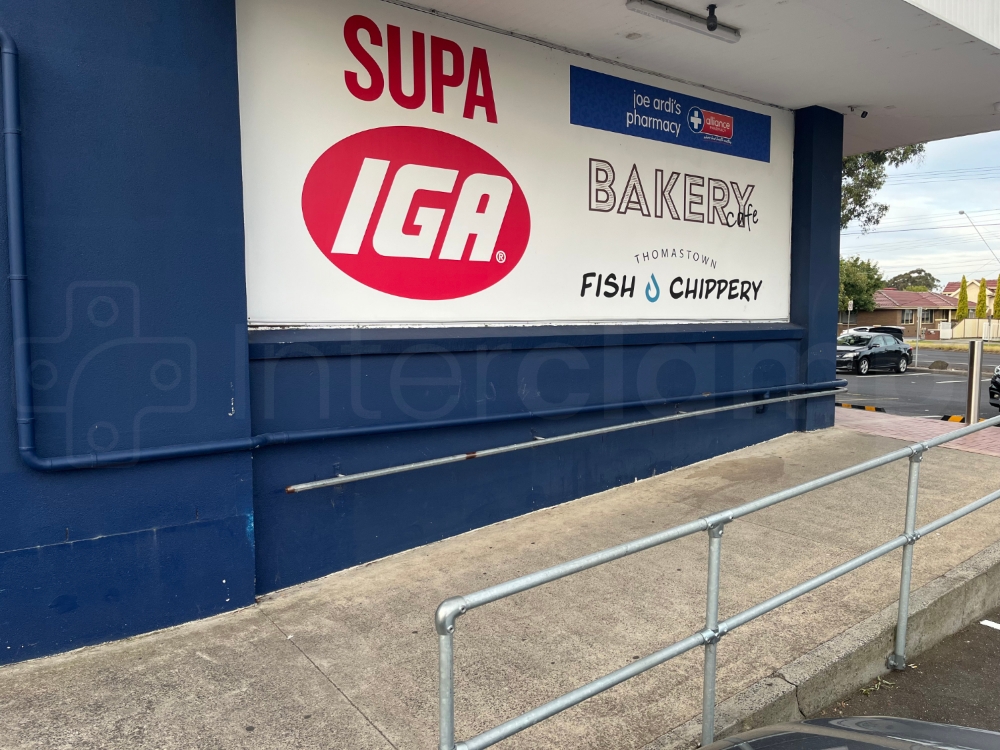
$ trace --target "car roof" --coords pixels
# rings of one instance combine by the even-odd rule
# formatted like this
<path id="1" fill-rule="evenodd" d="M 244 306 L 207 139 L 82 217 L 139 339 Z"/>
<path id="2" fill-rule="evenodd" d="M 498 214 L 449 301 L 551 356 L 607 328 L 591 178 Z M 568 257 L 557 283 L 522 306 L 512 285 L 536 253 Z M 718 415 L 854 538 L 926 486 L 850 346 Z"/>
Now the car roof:
<path id="1" fill-rule="evenodd" d="M 851 750 L 874 750 L 878 748 L 890 748 L 894 750 L 909 750 L 915 745 L 940 748 L 965 748 L 969 750 L 1000 750 L 1000 733 L 958 726 L 932 723 L 896 717 L 872 716 L 813 720 L 775 725 L 734 735 L 708 746 L 704 750 L 725 750 L 738 747 L 742 750 L 821 750 L 832 747 L 847 747 Z"/>

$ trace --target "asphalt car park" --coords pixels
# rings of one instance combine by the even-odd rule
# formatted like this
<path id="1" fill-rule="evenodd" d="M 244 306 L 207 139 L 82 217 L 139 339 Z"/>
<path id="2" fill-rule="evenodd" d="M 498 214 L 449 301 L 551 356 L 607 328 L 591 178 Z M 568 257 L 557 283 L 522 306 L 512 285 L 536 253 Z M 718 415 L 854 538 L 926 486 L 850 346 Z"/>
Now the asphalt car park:
<path id="1" fill-rule="evenodd" d="M 902 416 L 942 417 L 965 414 L 968 386 L 968 352 L 923 348 L 906 343 L 899 334 L 890 335 L 881 330 L 864 331 L 853 330 L 840 335 L 837 342 L 837 375 L 848 379 L 848 390 L 841 398 L 841 402 L 861 406 L 874 406 Z M 1000 380 L 991 383 L 995 370 L 1000 370 L 1000 354 L 984 353 L 981 386 L 980 417 L 995 415 L 1000 407 Z"/>
<path id="2" fill-rule="evenodd" d="M 837 398 L 839 402 L 870 406 L 883 407 L 886 412 L 906 416 L 939 417 L 947 415 L 965 415 L 968 381 L 966 373 L 950 371 L 910 371 L 902 374 L 875 372 L 862 376 L 851 373 L 838 373 L 838 377 L 848 380 L 848 390 Z M 989 405 L 989 385 L 991 377 L 984 374 L 981 379 L 980 417 L 997 416 L 998 408 Z"/>
<path id="3" fill-rule="evenodd" d="M 910 366 L 928 367 L 935 362 L 944 362 L 951 368 L 967 370 L 969 356 L 968 351 L 940 350 L 919 346 L 915 346 L 914 359 Z M 983 357 L 983 366 L 991 371 L 1000 364 L 1000 354 L 984 352 Z"/>

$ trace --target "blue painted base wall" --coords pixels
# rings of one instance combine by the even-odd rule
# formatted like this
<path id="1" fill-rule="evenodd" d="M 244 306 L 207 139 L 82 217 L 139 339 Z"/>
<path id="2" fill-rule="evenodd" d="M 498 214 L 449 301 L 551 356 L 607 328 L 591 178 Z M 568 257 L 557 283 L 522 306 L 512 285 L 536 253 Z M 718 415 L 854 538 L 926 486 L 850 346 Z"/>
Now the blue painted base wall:
<path id="1" fill-rule="evenodd" d="M 249 436 L 241 164 L 233 0 L 0 0 L 0 22 L 19 45 L 29 310 L 38 447 L 43 457 L 116 448 L 147 447 Z M 106 470 L 42 474 L 26 468 L 18 455 L 15 422 L 6 232 L 0 230 L 0 362 L 0 650 L 2 664 L 156 629 L 250 604 L 255 596 L 251 456 L 245 453 Z"/>
<path id="2" fill-rule="evenodd" d="M 634 429 L 294 495 L 284 492 L 290 484 L 677 413 L 677 405 L 604 409 L 588 413 L 327 441 L 257 451 L 253 466 L 258 592 L 266 592 L 502 520 L 631 482 L 796 430 L 801 403 L 712 415 Z M 735 326 L 602 329 L 600 334 L 574 329 L 467 333 L 411 331 L 401 339 L 341 340 L 313 332 L 255 332 L 251 345 L 251 399 L 255 432 L 401 424 L 507 415 L 780 386 L 800 382 L 798 366 L 803 331 L 795 326 Z"/>

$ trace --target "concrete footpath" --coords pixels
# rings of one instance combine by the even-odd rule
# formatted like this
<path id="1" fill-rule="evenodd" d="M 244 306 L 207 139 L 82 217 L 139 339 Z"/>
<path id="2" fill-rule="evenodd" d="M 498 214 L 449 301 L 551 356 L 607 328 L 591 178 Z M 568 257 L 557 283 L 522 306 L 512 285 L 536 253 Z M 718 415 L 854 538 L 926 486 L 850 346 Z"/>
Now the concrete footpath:
<path id="1" fill-rule="evenodd" d="M 785 437 L 696 465 L 384 559 L 264 598 L 255 607 L 137 638 L 0 669 L 0 748 L 270 748 L 422 749 L 437 747 L 437 642 L 431 618 L 439 601 L 720 510 L 902 447 L 923 428 L 936 435 L 941 423 L 909 418 L 893 426 L 885 415 L 844 409 L 834 429 Z M 458 621 L 456 649 L 458 735 L 463 739 L 703 628 L 708 538 L 700 534 L 476 610 Z M 898 589 L 900 555 L 898 551 L 728 635 L 719 643 L 719 731 L 811 713 L 871 680 L 883 667 Z M 900 462 L 732 523 L 723 539 L 721 615 L 731 615 L 900 534 L 903 520 L 907 466 Z M 669 748 L 693 745 L 700 708 L 702 656 L 700 648 L 500 744 L 504 748 Z M 914 569 L 914 654 L 997 605 L 1000 555 L 1000 502 L 919 542 Z M 924 523 L 1000 487 L 1000 429 L 962 450 L 936 448 L 923 461 L 918 523 Z"/>

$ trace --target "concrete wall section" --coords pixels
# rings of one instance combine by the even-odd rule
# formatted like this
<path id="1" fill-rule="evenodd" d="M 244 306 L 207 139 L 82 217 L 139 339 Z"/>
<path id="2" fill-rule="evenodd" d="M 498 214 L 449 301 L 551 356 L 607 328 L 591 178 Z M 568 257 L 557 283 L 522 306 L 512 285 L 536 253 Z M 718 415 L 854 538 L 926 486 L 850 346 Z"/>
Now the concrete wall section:
<path id="1" fill-rule="evenodd" d="M 47 456 L 248 436 L 243 228 L 234 10 L 231 0 L 149 0 L 29 3 L 0 1 L 0 22 L 20 46 L 24 182 L 34 389 L 39 453 Z M 24 467 L 18 455 L 15 426 L 6 234 L 3 230 L 1 272 L 5 289 L 0 307 L 0 394 L 0 632 L 0 662 L 15 661 L 159 628 L 251 603 L 254 590 L 250 454 L 235 454 L 106 470 L 42 474 Z"/>

